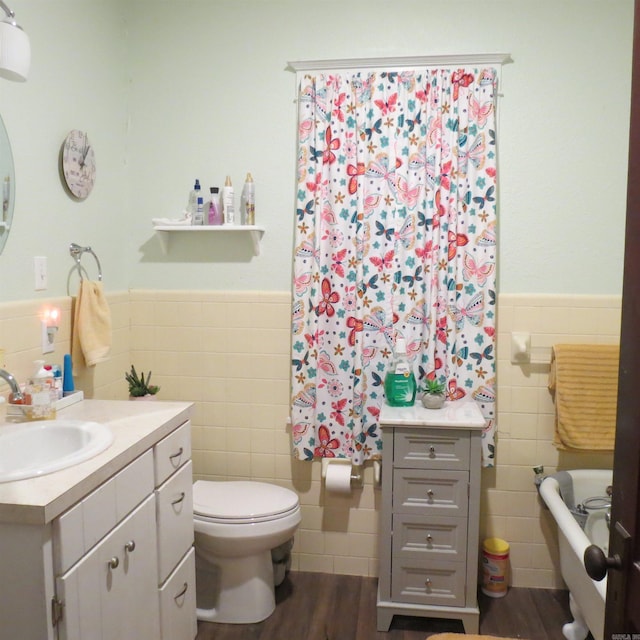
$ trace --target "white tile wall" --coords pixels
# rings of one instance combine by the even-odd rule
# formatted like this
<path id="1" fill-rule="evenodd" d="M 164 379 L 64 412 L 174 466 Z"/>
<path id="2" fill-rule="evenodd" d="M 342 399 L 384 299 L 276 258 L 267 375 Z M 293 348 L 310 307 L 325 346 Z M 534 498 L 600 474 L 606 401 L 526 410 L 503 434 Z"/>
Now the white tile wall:
<path id="1" fill-rule="evenodd" d="M 373 486 L 372 468 L 366 466 L 364 487 L 348 498 L 325 495 L 320 480 L 320 464 L 295 461 L 290 455 L 290 433 L 287 426 L 289 386 L 289 292 L 136 291 L 108 294 L 114 327 L 114 343 L 111 360 L 80 378 L 76 384 L 90 397 L 126 399 L 127 392 L 124 373 L 133 362 L 140 371 L 152 370 L 154 381 L 161 386 L 160 399 L 195 401 L 193 425 L 194 469 L 197 478 L 219 479 L 246 478 L 268 481 L 292 488 L 300 495 L 303 519 L 294 548 L 294 569 L 376 576 L 379 493 Z M 620 296 L 500 295 L 498 302 L 498 432 L 497 467 L 482 471 L 481 538 L 498 535 L 511 544 L 512 585 L 551 588 L 562 586 L 558 565 L 555 527 L 534 490 L 532 466 L 543 463 L 548 473 L 560 468 L 612 466 L 612 456 L 558 452 L 551 444 L 553 432 L 553 405 L 547 389 L 548 365 L 511 365 L 510 360 L 510 331 L 531 331 L 534 357 L 548 356 L 550 345 L 559 342 L 613 343 L 619 341 Z M 33 360 L 40 358 L 38 313 L 45 303 L 58 305 L 63 313 L 55 351 L 44 358 L 49 362 L 60 362 L 69 349 L 71 298 L 0 304 L 0 348 L 6 349 L 5 366 L 21 380 L 30 374 Z"/>

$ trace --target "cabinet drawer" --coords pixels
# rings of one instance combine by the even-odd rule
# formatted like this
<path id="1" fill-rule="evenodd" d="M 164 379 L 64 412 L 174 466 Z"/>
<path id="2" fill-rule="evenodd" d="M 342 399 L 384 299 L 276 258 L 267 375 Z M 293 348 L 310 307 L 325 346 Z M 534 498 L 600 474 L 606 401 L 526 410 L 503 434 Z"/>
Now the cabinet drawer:
<path id="1" fill-rule="evenodd" d="M 429 430 L 407 429 L 396 429 L 394 437 L 394 467 L 464 470 L 469 468 L 470 460 L 470 438 L 468 432 L 462 433 L 458 430 L 436 429 Z"/>
<path id="2" fill-rule="evenodd" d="M 53 521 L 53 540 L 54 570 L 57 576 L 64 573 L 125 517 L 129 513 L 147 497 L 153 493 L 153 459 L 152 452 L 148 451 L 132 462 L 70 509 Z"/>
<path id="3" fill-rule="evenodd" d="M 393 513 L 399 513 L 428 514 L 466 517 L 468 509 L 468 472 L 462 471 L 447 471 L 408 469 L 394 469 L 393 482 Z"/>
<path id="4" fill-rule="evenodd" d="M 402 558 L 413 559 L 418 563 L 422 564 L 426 558 L 433 558 L 458 562 L 466 562 L 467 520 L 463 518 L 433 516 L 426 518 L 420 516 L 402 515 L 394 515 L 393 520 L 393 557 L 398 559 Z"/>
<path id="5" fill-rule="evenodd" d="M 391 591 L 392 600 L 410 604 L 457 606 L 464 606 L 465 566 L 460 563 L 455 563 L 431 561 L 424 567 L 416 566 L 411 562 L 406 561 L 394 562 Z"/>
<path id="6" fill-rule="evenodd" d="M 187 422 L 160 441 L 154 447 L 155 486 L 158 487 L 172 474 L 186 462 L 191 458 L 191 435 L 190 431 L 191 425 L 189 420 Z"/>
<path id="7" fill-rule="evenodd" d="M 195 566 L 195 551 L 193 546 L 173 572 L 159 591 L 160 597 L 161 635 L 162 640 L 193 640 L 197 634 L 196 601 Z"/>
<path id="8" fill-rule="evenodd" d="M 194 539 L 192 484 L 192 463 L 189 462 L 156 490 L 156 501 L 158 536 L 158 561 L 159 575 L 158 584 L 162 584 L 192 544 Z"/>

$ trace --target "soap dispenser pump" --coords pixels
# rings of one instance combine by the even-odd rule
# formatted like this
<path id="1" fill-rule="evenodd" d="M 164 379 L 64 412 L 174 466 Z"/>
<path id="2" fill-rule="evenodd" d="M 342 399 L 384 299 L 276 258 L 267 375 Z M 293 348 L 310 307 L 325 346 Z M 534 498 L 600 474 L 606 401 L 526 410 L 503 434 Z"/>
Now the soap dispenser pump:
<path id="1" fill-rule="evenodd" d="M 397 407 L 410 406 L 414 406 L 417 387 L 416 379 L 407 357 L 406 346 L 406 340 L 402 337 L 398 337 L 396 340 L 394 359 L 389 370 L 386 375 L 384 385 L 387 403 L 391 406 Z"/>

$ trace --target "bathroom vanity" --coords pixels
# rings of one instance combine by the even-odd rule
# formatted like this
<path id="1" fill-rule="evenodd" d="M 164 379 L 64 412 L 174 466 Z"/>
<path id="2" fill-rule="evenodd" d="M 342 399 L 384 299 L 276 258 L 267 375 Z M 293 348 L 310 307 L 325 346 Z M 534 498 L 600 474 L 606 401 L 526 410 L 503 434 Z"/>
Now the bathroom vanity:
<path id="1" fill-rule="evenodd" d="M 104 423 L 113 431 L 114 442 L 107 450 L 81 464 L 44 476 L 0 484 L 0 554 L 2 565 L 0 588 L 0 638 L 10 640 L 98 640 L 132 638 L 139 640 L 192 640 L 197 632 L 196 614 L 190 422 L 191 404 L 179 402 L 140 402 L 87 400 L 59 412 L 59 417 Z"/>
<path id="2" fill-rule="evenodd" d="M 479 629 L 479 610 L 477 602 L 481 448 L 481 434 L 486 422 L 474 401 L 445 402 L 444 407 L 436 410 L 426 409 L 420 404 L 410 407 L 382 407 L 380 422 L 383 431 L 382 502 L 380 527 L 379 576 L 377 607 L 377 627 L 379 631 L 388 631 L 394 615 L 420 616 L 463 620 L 465 633 L 477 634 Z"/>

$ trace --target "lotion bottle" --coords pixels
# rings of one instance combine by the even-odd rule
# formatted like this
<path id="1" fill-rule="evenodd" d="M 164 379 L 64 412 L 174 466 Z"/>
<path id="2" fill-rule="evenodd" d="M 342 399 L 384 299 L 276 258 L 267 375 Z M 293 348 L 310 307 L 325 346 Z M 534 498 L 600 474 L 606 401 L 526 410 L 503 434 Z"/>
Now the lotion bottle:
<path id="1" fill-rule="evenodd" d="M 242 194 L 242 199 L 244 215 L 244 225 L 255 225 L 255 187 L 251 173 L 247 173 L 246 179 Z"/>
<path id="2" fill-rule="evenodd" d="M 224 224 L 227 225 L 231 225 L 235 224 L 234 195 L 234 191 L 230 176 L 227 176 L 223 190 L 223 202 Z"/>

